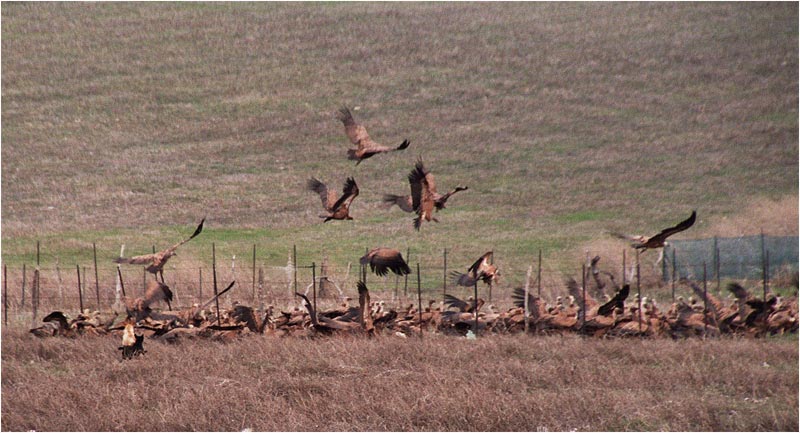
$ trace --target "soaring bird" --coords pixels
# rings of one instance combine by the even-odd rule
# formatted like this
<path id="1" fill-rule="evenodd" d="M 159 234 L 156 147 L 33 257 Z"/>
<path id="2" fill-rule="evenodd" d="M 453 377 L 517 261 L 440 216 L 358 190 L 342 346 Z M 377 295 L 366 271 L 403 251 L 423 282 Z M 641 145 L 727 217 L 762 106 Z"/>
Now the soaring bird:
<path id="1" fill-rule="evenodd" d="M 173 294 L 168 286 L 158 281 L 149 281 L 145 293 L 144 297 L 133 299 L 126 299 L 126 309 L 129 316 L 134 317 L 137 321 L 143 319 L 150 315 L 151 310 L 150 306 L 159 301 L 165 301 L 171 310 L 170 302 L 173 300 Z"/>
<path id="2" fill-rule="evenodd" d="M 365 265 L 369 264 L 370 268 L 376 275 L 381 276 L 387 275 L 389 270 L 400 276 L 410 274 L 411 270 L 399 251 L 394 249 L 379 247 L 371 250 L 366 254 L 360 258 L 360 264 Z"/>
<path id="3" fill-rule="evenodd" d="M 325 184 L 312 177 L 307 184 L 308 189 L 319 194 L 322 201 L 323 207 L 330 215 L 321 215 L 320 218 L 325 218 L 323 223 L 333 219 L 340 220 L 350 220 L 354 219 L 349 215 L 349 208 L 353 200 L 358 196 L 359 192 L 358 186 L 352 177 L 348 177 L 345 182 L 343 188 L 343 193 L 337 200 L 335 192 L 329 190 Z"/>
<path id="4" fill-rule="evenodd" d="M 340 110 L 337 118 L 342 121 L 347 135 L 350 140 L 353 144 L 357 145 L 357 149 L 348 149 L 347 155 L 349 160 L 356 160 L 358 165 L 363 160 L 371 157 L 376 154 L 386 152 L 397 151 L 405 149 L 409 146 L 410 142 L 406 139 L 397 148 L 392 148 L 378 144 L 370 138 L 365 127 L 355 121 L 349 109 L 344 105 Z"/>
<path id="5" fill-rule="evenodd" d="M 493 251 L 489 251 L 483 255 L 472 265 L 468 268 L 468 272 L 465 274 L 455 271 L 450 274 L 454 282 L 459 285 L 469 287 L 474 285 L 478 280 L 482 280 L 486 284 L 492 286 L 494 282 L 499 276 L 499 271 L 496 265 L 491 264 L 493 253 Z"/>
<path id="6" fill-rule="evenodd" d="M 696 211 L 693 211 L 690 217 L 674 226 L 663 230 L 659 233 L 651 237 L 647 237 L 639 235 L 628 235 L 615 232 L 611 232 L 614 236 L 632 241 L 631 246 L 637 249 L 641 249 L 643 251 L 650 249 L 664 247 L 667 237 L 690 228 L 694 223 L 696 219 Z"/>
<path id="7" fill-rule="evenodd" d="M 415 168 L 409 173 L 408 178 L 411 190 L 412 207 L 418 216 L 414 220 L 414 229 L 419 230 L 423 220 L 439 222 L 433 215 L 433 211 L 435 207 L 435 203 L 436 187 L 433 175 L 426 170 L 420 157 L 415 166 Z"/>
<path id="8" fill-rule="evenodd" d="M 383 200 L 389 209 L 394 205 L 396 205 L 402 210 L 409 213 L 414 212 L 412 196 L 408 195 L 403 196 L 391 194 L 384 194 Z M 449 192 L 443 195 L 438 193 L 434 193 L 434 204 L 436 211 L 446 208 L 446 202 L 451 196 L 458 192 L 467 190 L 470 188 L 463 186 L 458 186 Z M 433 177 L 429 173 L 428 176 Z"/>
<path id="9" fill-rule="evenodd" d="M 156 274 L 160 273 L 163 282 L 163 267 L 169 258 L 177 254 L 176 252 L 177 248 L 200 234 L 202 231 L 205 218 L 203 218 L 192 235 L 186 239 L 177 243 L 170 247 L 159 252 L 127 258 L 121 257 L 114 259 L 114 263 L 135 264 L 149 264 L 146 270 L 151 273 Z"/>

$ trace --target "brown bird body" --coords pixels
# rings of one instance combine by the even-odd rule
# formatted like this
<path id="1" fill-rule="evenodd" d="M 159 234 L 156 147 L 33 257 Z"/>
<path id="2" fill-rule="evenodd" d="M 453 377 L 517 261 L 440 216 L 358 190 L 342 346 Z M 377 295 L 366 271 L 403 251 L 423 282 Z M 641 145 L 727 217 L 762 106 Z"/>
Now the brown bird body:
<path id="1" fill-rule="evenodd" d="M 493 251 L 489 251 L 482 256 L 468 268 L 468 272 L 465 274 L 455 271 L 451 273 L 454 282 L 459 285 L 467 287 L 473 286 L 479 279 L 491 287 L 498 277 L 499 273 L 497 266 L 490 263 L 492 261 Z"/>
<path id="2" fill-rule="evenodd" d="M 398 147 L 394 148 L 381 145 L 371 139 L 365 127 L 355 121 L 349 109 L 345 106 L 341 108 L 337 117 L 343 123 L 346 134 L 352 143 L 356 145 L 356 149 L 348 149 L 348 159 L 357 161 L 356 165 L 360 164 L 360 162 L 379 153 L 402 150 L 408 147 L 410 143 L 408 140 L 404 140 Z"/>
<path id="3" fill-rule="evenodd" d="M 663 230 L 657 234 L 651 237 L 647 237 L 639 235 L 628 235 L 615 232 L 611 232 L 614 236 L 632 241 L 631 247 L 645 251 L 648 249 L 659 248 L 664 247 L 667 237 L 690 228 L 694 223 L 696 219 L 696 211 L 693 211 L 690 217 L 674 226 Z"/>
<path id="4" fill-rule="evenodd" d="M 349 213 L 349 208 L 353 201 L 359 195 L 359 190 L 355 181 L 352 177 L 348 177 L 344 183 L 342 195 L 337 198 L 335 193 L 329 190 L 325 184 L 312 177 L 307 184 L 308 189 L 319 194 L 322 202 L 323 207 L 329 214 L 320 216 L 326 222 L 333 219 L 338 220 L 353 220 Z"/>
<path id="5" fill-rule="evenodd" d="M 418 216 L 414 220 L 414 228 L 419 230 L 423 221 L 431 221 L 438 222 L 437 218 L 433 217 L 433 213 L 435 206 L 436 187 L 434 177 L 425 168 L 420 158 L 415 165 L 415 168 L 409 173 L 408 178 L 411 190 L 412 207 Z"/>
<path id="6" fill-rule="evenodd" d="M 165 301 L 171 310 L 170 302 L 173 300 L 173 294 L 168 286 L 158 281 L 149 281 L 144 296 L 139 298 L 125 300 L 127 313 L 130 317 L 135 317 L 136 321 L 141 320 L 149 316 L 151 310 L 150 306 L 159 301 Z"/>
<path id="7" fill-rule="evenodd" d="M 146 270 L 151 273 L 155 274 L 162 271 L 164 266 L 168 259 L 175 255 L 178 247 L 189 241 L 201 233 L 202 231 L 205 218 L 203 218 L 192 235 L 188 238 L 179 242 L 164 250 L 155 253 L 131 257 L 127 258 L 121 257 L 114 259 L 114 263 L 133 264 L 149 264 Z"/>
<path id="8" fill-rule="evenodd" d="M 402 210 L 409 213 L 414 212 L 412 196 L 408 195 L 403 196 L 391 194 L 385 194 L 383 197 L 383 201 L 388 205 L 387 208 L 391 208 L 393 205 L 397 205 Z M 446 194 L 443 195 L 438 193 L 433 193 L 435 211 L 438 211 L 446 208 L 446 203 L 449 198 L 456 193 L 461 191 L 468 190 L 468 187 L 458 186 Z"/>
<path id="9" fill-rule="evenodd" d="M 371 250 L 366 254 L 360 258 L 360 265 L 369 265 L 371 269 L 376 275 L 381 276 L 387 275 L 390 269 L 394 273 L 401 276 L 410 274 L 411 270 L 399 251 L 394 249 L 379 247 Z"/>

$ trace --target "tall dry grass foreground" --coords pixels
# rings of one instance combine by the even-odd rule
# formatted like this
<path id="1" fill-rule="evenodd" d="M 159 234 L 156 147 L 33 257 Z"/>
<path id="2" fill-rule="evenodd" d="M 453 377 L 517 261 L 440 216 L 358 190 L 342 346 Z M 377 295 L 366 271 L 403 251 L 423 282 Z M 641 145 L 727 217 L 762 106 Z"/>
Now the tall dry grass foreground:
<path id="1" fill-rule="evenodd" d="M 510 336 L 471 340 L 430 336 L 422 340 L 387 337 L 370 340 L 355 338 L 303 340 L 253 337 L 229 344 L 190 341 L 174 346 L 146 340 L 147 355 L 132 361 L 120 361 L 116 337 L 35 340 L 24 332 L 5 328 L 2 343 L 2 430 L 155 430 L 239 430 L 243 429 L 292 431 L 393 430 L 533 431 L 556 430 L 798 430 L 798 347 L 796 339 L 656 341 L 638 340 L 586 340 L 570 337 L 531 338 Z"/>

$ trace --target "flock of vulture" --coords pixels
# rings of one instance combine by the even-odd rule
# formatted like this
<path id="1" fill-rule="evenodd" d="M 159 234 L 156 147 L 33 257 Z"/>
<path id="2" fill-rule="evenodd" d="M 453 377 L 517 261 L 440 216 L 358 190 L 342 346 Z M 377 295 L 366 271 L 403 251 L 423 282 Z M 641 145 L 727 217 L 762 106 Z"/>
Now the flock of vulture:
<path id="1" fill-rule="evenodd" d="M 465 335 L 471 330 L 474 334 L 523 332 L 546 333 L 578 332 L 595 336 L 667 336 L 675 338 L 693 336 L 712 336 L 728 333 L 756 336 L 797 331 L 797 300 L 772 297 L 766 300 L 756 299 L 740 286 L 732 284 L 728 287 L 737 300 L 728 306 L 690 283 L 701 303 L 693 297 L 687 302 L 680 298 L 664 313 L 654 301 L 644 298 L 626 302 L 630 292 L 629 285 L 618 287 L 609 273 L 615 294 L 607 295 L 596 271 L 597 259 L 591 262 L 596 285 L 594 295 L 579 287 L 573 279 L 567 281 L 568 295 L 551 304 L 520 289 L 514 291 L 514 307 L 503 312 L 476 296 L 464 301 L 448 294 L 438 306 L 431 300 L 425 309 L 412 305 L 391 308 L 383 302 L 372 302 L 364 280 L 358 282 L 359 306 L 345 304 L 331 310 L 320 311 L 301 293 L 304 307 L 287 312 L 277 311 L 271 306 L 260 311 L 241 304 L 225 311 L 209 306 L 232 287 L 233 283 L 205 304 L 178 311 L 171 309 L 172 293 L 164 281 L 163 268 L 179 247 L 202 233 L 205 217 L 191 236 L 160 252 L 113 260 L 119 264 L 144 265 L 154 276 L 142 297 L 125 299 L 125 314 L 103 318 L 99 312 L 84 311 L 72 320 L 58 310 L 45 317 L 43 326 L 30 330 L 38 337 L 116 333 L 122 335 L 122 357 L 130 358 L 144 353 L 144 337 L 172 342 L 187 338 L 211 338 L 225 341 L 247 333 L 306 336 L 336 334 L 393 335 L 404 337 L 430 332 Z M 433 213 L 443 209 L 451 196 L 469 188 L 458 186 L 445 194 L 438 194 L 433 176 L 419 158 L 409 175 L 410 195 L 384 194 L 383 201 L 391 207 L 396 204 L 403 211 L 417 213 L 412 226 L 418 230 L 425 221 L 439 222 Z M 308 189 L 319 195 L 325 210 L 324 220 L 352 220 L 349 210 L 359 191 L 355 178 L 347 177 L 341 196 L 313 176 L 307 183 Z M 347 136 L 356 148 L 347 150 L 347 157 L 360 163 L 376 154 L 406 149 L 411 142 L 405 140 L 396 148 L 382 146 L 372 140 L 364 127 L 355 121 L 349 109 L 343 106 L 337 117 L 342 121 Z M 380 277 L 392 272 L 399 276 L 411 274 L 411 270 L 399 250 L 381 247 L 372 249 L 360 259 L 360 264 Z M 475 288 L 480 281 L 492 287 L 501 273 L 493 263 L 493 252 L 489 251 L 476 260 L 464 273 L 453 271 L 450 276 L 457 285 Z M 689 218 L 650 237 L 612 234 L 631 241 L 636 250 L 662 248 L 668 237 L 694 225 L 696 214 L 694 210 Z M 150 308 L 159 302 L 165 302 L 170 311 L 160 311 Z"/>

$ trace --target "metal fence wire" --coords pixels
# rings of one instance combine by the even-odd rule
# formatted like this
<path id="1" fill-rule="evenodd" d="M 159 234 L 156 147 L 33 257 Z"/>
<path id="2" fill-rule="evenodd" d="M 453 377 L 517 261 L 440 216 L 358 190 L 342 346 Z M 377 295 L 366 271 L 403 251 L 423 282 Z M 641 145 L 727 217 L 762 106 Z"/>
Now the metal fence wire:
<path id="1" fill-rule="evenodd" d="M 665 282 L 672 278 L 673 264 L 678 278 L 696 279 L 702 276 L 704 262 L 708 267 L 710 277 L 738 279 L 762 279 L 764 264 L 768 262 L 768 275 L 770 279 L 775 277 L 780 273 L 789 273 L 796 274 L 798 270 L 798 236 L 774 236 L 756 235 L 730 238 L 718 237 L 703 239 L 669 241 L 664 250 L 662 265 L 662 277 Z"/>

